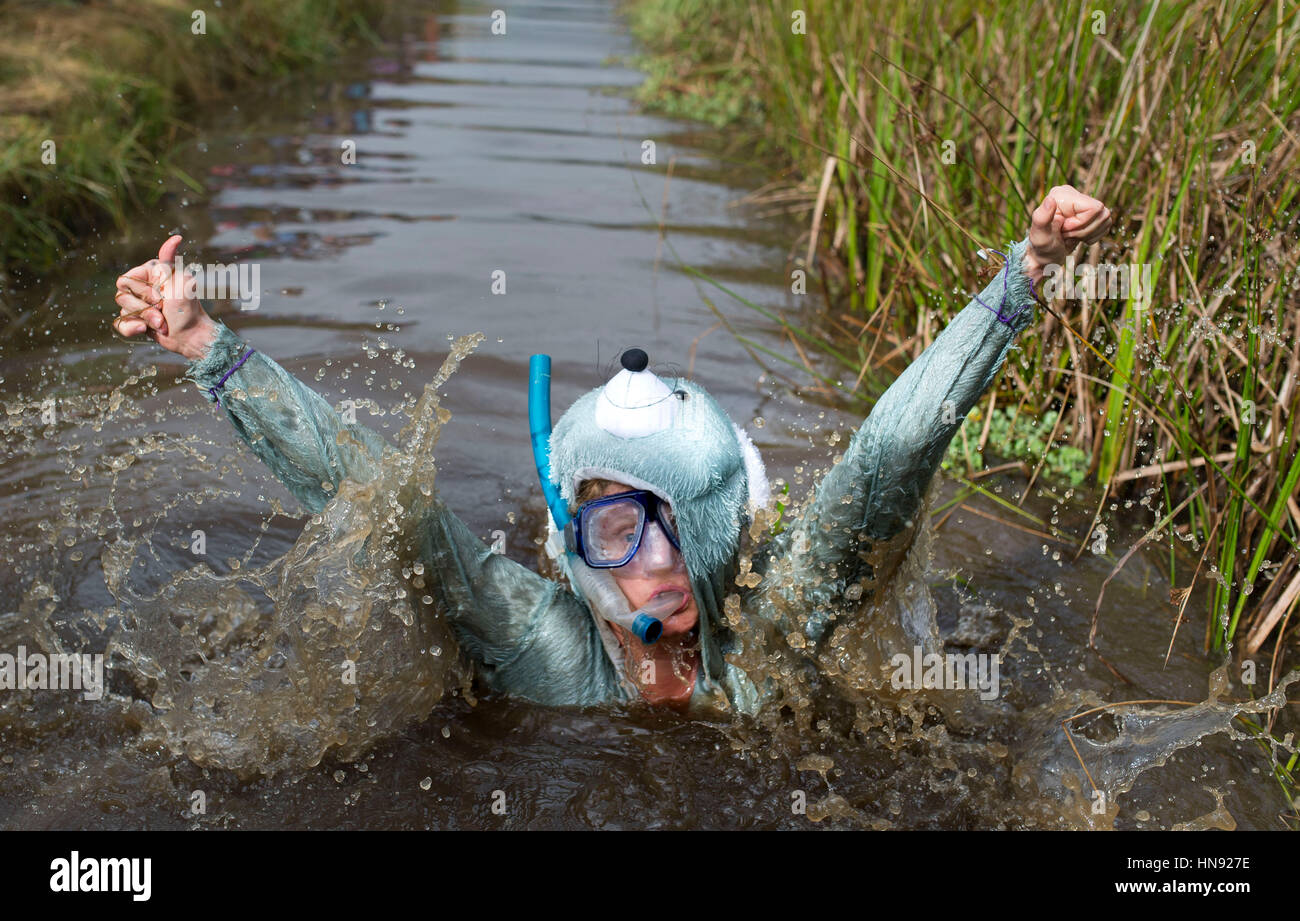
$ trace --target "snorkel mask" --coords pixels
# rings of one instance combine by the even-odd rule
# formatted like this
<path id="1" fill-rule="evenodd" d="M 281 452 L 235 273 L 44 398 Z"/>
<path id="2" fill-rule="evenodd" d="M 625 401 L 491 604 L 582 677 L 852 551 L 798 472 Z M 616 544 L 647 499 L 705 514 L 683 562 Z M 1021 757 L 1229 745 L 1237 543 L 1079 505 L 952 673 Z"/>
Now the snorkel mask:
<path id="1" fill-rule="evenodd" d="M 662 545 L 666 541 L 673 550 L 680 551 L 675 525 L 669 505 L 649 490 L 631 490 L 594 499 L 582 505 L 574 517 L 565 527 L 566 550 L 579 554 L 588 566 L 595 568 L 634 568 L 638 576 L 656 562 L 661 562 L 667 548 Z M 649 546 L 644 554 L 640 552 L 643 542 Z"/>
<path id="2" fill-rule="evenodd" d="M 626 630 L 647 645 L 655 643 L 662 633 L 662 620 L 680 607 L 685 596 L 679 592 L 663 592 L 635 611 L 630 611 L 627 601 L 610 578 L 599 578 L 598 571 L 635 566 L 634 573 L 664 566 L 666 555 L 680 551 L 675 523 L 668 505 L 649 490 L 633 490 L 591 500 L 572 515 L 551 478 L 549 447 L 551 432 L 550 391 L 550 356 L 539 354 L 530 358 L 529 405 L 530 430 L 534 459 L 546 501 L 556 528 L 564 534 L 566 559 L 577 587 L 603 619 Z"/>

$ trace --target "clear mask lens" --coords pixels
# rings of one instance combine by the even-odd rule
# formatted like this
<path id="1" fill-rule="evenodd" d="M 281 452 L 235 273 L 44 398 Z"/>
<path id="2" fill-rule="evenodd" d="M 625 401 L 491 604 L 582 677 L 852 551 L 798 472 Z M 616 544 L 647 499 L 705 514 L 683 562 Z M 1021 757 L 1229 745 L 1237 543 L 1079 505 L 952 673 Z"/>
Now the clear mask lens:
<path id="1" fill-rule="evenodd" d="M 684 572 L 684 562 L 680 553 L 673 545 L 657 521 L 648 522 L 639 548 L 627 564 L 618 571 L 633 578 L 651 575 Z"/>
<path id="2" fill-rule="evenodd" d="M 636 502 L 619 502 L 591 510 L 585 517 L 583 533 L 588 560 L 594 564 L 603 563 L 610 564 L 622 562 L 632 554 L 641 538 L 645 523 L 645 510 Z"/>

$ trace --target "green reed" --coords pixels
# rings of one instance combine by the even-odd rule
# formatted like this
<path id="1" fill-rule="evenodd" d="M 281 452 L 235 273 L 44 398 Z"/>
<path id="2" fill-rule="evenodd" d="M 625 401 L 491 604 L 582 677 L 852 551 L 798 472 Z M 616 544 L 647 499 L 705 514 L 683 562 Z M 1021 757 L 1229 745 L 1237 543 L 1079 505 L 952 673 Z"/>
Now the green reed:
<path id="1" fill-rule="evenodd" d="M 131 212 L 156 200 L 165 188 L 187 187 L 199 193 L 203 187 L 177 167 L 172 157 L 178 143 L 193 136 L 196 117 L 206 105 L 237 102 L 238 91 L 315 66 L 337 53 L 349 40 L 376 40 L 369 25 L 395 6 L 385 0 L 284 0 L 274 3 L 233 0 L 206 9 L 203 34 L 193 32 L 195 5 L 168 0 L 136 4 L 56 4 L 7 0 L 2 4 L 5 29 L 0 38 L 0 280 L 7 270 L 45 271 L 66 256 L 84 234 L 104 225 L 122 227 Z M 46 162 L 44 144 L 53 141 L 56 162 Z"/>
<path id="2" fill-rule="evenodd" d="M 1104 245 L 1076 254 L 1080 262 L 1149 266 L 1154 289 L 1145 302 L 1129 297 L 1056 300 L 1026 335 L 985 408 L 1015 406 L 1015 414 L 1054 421 L 1054 444 L 1083 450 L 1109 502 L 1138 498 L 1167 530 L 1169 579 L 1179 594 L 1208 585 L 1206 651 L 1234 646 L 1252 656 L 1291 624 L 1300 585 L 1300 521 L 1294 499 L 1300 476 L 1294 417 L 1300 410 L 1300 249 L 1294 229 L 1300 139 L 1300 12 L 1292 5 L 1242 0 L 1122 3 L 1104 16 L 1083 3 L 1015 5 L 807 0 L 805 35 L 793 32 L 792 7 L 764 0 L 632 0 L 628 14 L 652 61 L 642 97 L 677 114 L 726 111 L 713 123 L 743 126 L 773 174 L 791 177 L 767 199 L 807 229 L 791 249 L 817 281 L 825 303 L 811 320 L 765 311 L 805 348 L 817 343 L 820 362 L 780 359 L 811 374 L 821 390 L 865 406 L 879 390 L 885 356 L 902 361 L 919 353 L 967 299 L 954 293 L 984 286 L 991 269 L 971 254 L 1024 236 L 1032 210 L 1051 185 L 1069 183 L 1109 203 L 1118 221 Z"/>

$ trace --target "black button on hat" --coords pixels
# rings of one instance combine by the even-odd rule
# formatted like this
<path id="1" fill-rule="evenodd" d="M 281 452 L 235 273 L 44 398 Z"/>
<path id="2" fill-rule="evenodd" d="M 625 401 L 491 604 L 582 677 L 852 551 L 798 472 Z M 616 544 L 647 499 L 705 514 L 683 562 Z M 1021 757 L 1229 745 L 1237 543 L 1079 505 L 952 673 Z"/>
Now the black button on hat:
<path id="1" fill-rule="evenodd" d="M 644 350 L 637 348 L 625 350 L 621 357 L 621 363 L 623 368 L 632 372 L 637 372 L 644 371 L 648 365 L 648 355 Z"/>

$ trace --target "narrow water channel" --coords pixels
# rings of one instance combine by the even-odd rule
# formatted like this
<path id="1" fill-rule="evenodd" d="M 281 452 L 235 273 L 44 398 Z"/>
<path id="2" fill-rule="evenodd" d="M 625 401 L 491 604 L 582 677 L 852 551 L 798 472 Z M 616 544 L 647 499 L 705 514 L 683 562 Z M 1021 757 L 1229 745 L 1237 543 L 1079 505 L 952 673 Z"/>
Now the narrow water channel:
<path id="1" fill-rule="evenodd" d="M 679 269 L 678 258 L 770 309 L 792 306 L 784 270 L 792 228 L 739 202 L 767 176 L 699 127 L 645 115 L 628 98 L 641 76 L 625 62 L 635 48 L 610 3 L 576 0 L 510 7 L 506 36 L 491 34 L 491 5 L 442 4 L 376 50 L 343 59 L 325 81 L 302 81 L 199 117 L 205 129 L 183 165 L 212 191 L 206 203 L 170 200 L 123 235 L 90 240 L 59 278 L 30 289 L 23 323 L 0 344 L 5 455 L 0 477 L 0 648 L 99 650 L 145 615 L 122 598 L 151 598 L 195 565 L 193 533 L 204 532 L 204 564 L 225 582 L 274 563 L 293 547 L 307 517 L 180 373 L 183 364 L 150 343 L 136 346 L 111 338 L 112 277 L 153 254 L 172 229 L 184 234 L 187 260 L 257 264 L 262 292 L 255 311 L 223 303 L 216 313 L 239 334 L 335 403 L 356 400 L 358 419 L 394 439 L 407 417 L 392 410 L 433 376 L 456 337 L 482 332 L 483 340 L 441 391 L 451 418 L 437 444 L 438 493 L 478 534 L 533 564 L 543 521 L 527 433 L 525 384 L 530 353 L 552 354 L 557 408 L 604 381 L 622 348 L 642 346 L 655 366 L 692 374 L 754 438 L 773 473 L 801 494 L 861 421 L 845 412 L 797 400 L 736 335 L 794 356 L 781 332 Z M 102 701 L 15 694 L 0 697 L 0 825 L 7 827 L 810 827 L 1088 827 L 1086 796 L 1059 730 L 1071 706 L 1131 699 L 1205 700 L 1212 669 L 1198 653 L 1198 624 L 1186 627 L 1163 665 L 1173 620 L 1157 560 L 1139 555 L 1107 586 L 1101 634 L 1113 672 L 1085 649 L 1095 598 L 1114 562 L 994 518 L 998 506 L 975 500 L 942 523 L 926 575 L 941 632 L 958 649 L 1003 650 L 1011 690 L 1000 706 L 975 714 L 918 708 L 907 737 L 829 700 L 814 730 L 691 722 L 669 713 L 553 710 L 507 699 L 447 694 L 428 717 L 369 739 L 359 752 L 259 777 L 178 751 L 176 725 L 159 719 L 145 656 L 112 673 Z M 1275 826 L 1284 802 L 1257 747 L 1218 731 L 1178 752 L 1193 736 L 1228 721 L 1209 717 L 1164 739 L 1158 730 L 1112 757 L 1129 760 L 1118 827 Z M 1089 509 L 1039 488 L 1024 507 L 1081 534 Z M 1017 500 L 1021 483 L 989 479 L 988 486 Z M 792 791 L 806 792 L 810 811 L 792 812 Z M 492 811 L 495 791 L 507 792 L 509 811 Z"/>

